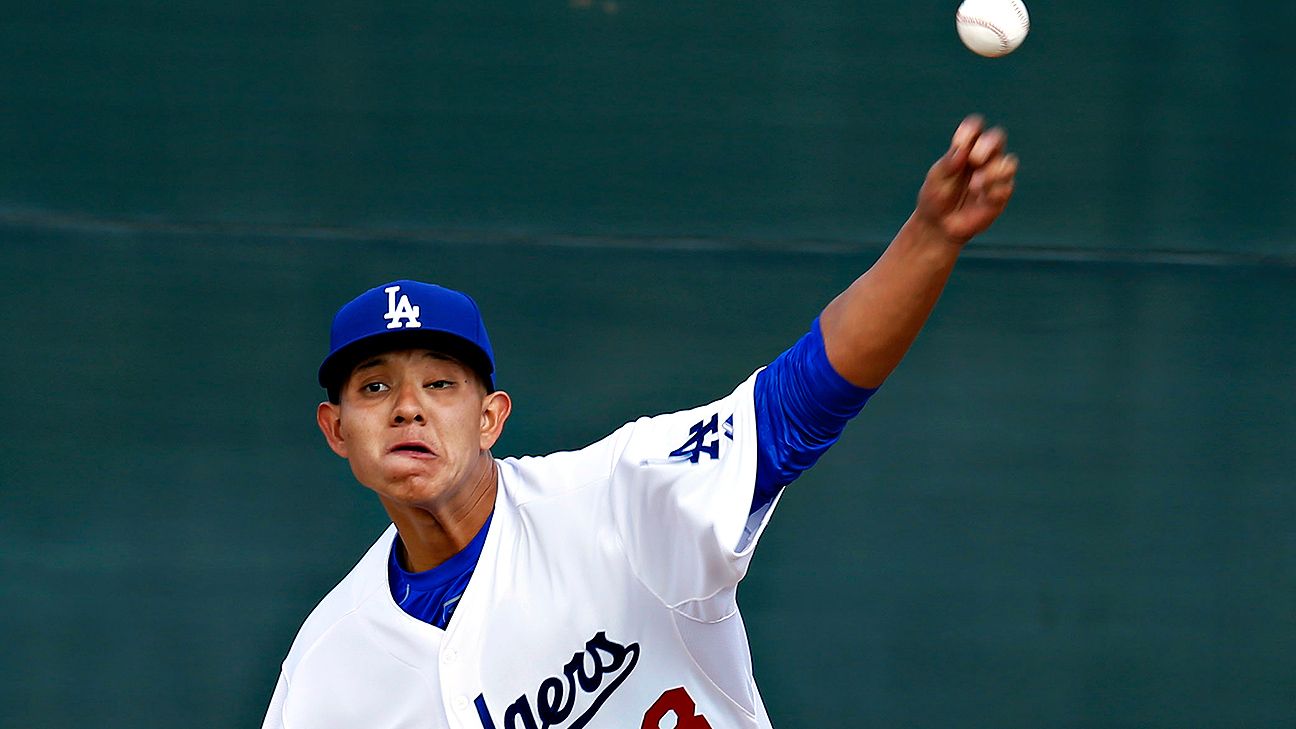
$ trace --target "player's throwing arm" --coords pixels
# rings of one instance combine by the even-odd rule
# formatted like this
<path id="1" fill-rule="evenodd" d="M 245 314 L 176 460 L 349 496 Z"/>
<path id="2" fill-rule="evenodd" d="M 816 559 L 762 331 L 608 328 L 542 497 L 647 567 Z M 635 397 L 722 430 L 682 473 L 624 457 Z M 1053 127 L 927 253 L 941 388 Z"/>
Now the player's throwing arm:
<path id="1" fill-rule="evenodd" d="M 1019 160 L 1006 151 L 1006 133 L 999 127 L 987 129 L 981 116 L 967 117 L 955 131 L 948 151 L 931 167 L 919 193 L 915 210 L 876 264 L 826 307 L 820 319 L 829 361 L 842 376 L 857 386 L 877 388 L 898 364 L 930 314 L 964 244 L 990 226 L 1003 211 L 1012 194 Z"/>

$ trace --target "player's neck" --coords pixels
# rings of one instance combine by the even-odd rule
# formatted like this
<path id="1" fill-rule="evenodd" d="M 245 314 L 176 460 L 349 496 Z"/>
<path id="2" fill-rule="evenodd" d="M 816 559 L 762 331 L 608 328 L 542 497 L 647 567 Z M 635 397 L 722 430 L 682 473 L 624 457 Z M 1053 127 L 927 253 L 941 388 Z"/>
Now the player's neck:
<path id="1" fill-rule="evenodd" d="M 481 461 L 474 477 L 460 499 L 453 500 L 442 509 L 433 510 L 393 503 L 383 498 L 383 504 L 397 529 L 404 548 L 400 551 L 402 566 L 412 572 L 421 572 L 435 567 L 459 552 L 476 536 L 493 511 L 497 486 L 497 467 L 489 452 L 483 452 Z"/>

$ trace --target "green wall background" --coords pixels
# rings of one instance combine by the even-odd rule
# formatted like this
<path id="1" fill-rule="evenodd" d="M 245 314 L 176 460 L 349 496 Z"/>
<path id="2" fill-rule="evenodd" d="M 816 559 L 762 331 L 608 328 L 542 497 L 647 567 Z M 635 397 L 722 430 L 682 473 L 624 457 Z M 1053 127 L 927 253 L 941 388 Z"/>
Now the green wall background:
<path id="1" fill-rule="evenodd" d="M 748 239 L 887 240 L 931 157 L 961 115 L 976 109 L 1007 125 L 1026 162 L 1019 204 L 995 234 L 998 241 L 1023 246 L 1257 252 L 1292 255 L 1296 225 L 1296 68 L 1290 50 L 1296 5 L 1275 0 L 1246 5 L 1194 0 L 1129 4 L 1032 2 L 1034 30 L 1021 51 L 1006 59 L 984 62 L 965 51 L 952 33 L 953 0 L 900 3 L 565 0 L 522 2 L 135 2 L 31 3 L 7 9 L 0 41 L 9 52 L 0 138 L 8 157 L 0 198 L 13 215 L 66 215 L 205 223 L 403 228 L 544 234 L 703 236 Z"/>
<path id="2" fill-rule="evenodd" d="M 335 307 L 364 288 L 404 275 L 470 290 L 485 310 L 515 409 L 501 454 L 540 453 L 589 443 L 630 418 L 714 399 L 794 340 L 828 299 L 866 268 L 907 213 L 922 175 L 963 113 L 977 109 L 1005 124 L 1024 163 L 1018 194 L 1004 219 L 969 251 L 911 356 L 832 452 L 785 498 L 741 595 L 763 693 L 777 727 L 1293 727 L 1296 718 L 1296 141 L 1292 3 L 1030 3 L 1035 29 L 1017 54 L 990 62 L 962 50 L 952 30 L 953 3 L 696 3 L 605 0 L 516 3 L 196 3 L 185 1 L 7 6 L 0 23 L 5 110 L 0 124 L 0 606 L 0 727 L 258 726 L 280 661 L 301 619 L 386 524 L 380 509 L 315 433 L 313 376 Z"/>

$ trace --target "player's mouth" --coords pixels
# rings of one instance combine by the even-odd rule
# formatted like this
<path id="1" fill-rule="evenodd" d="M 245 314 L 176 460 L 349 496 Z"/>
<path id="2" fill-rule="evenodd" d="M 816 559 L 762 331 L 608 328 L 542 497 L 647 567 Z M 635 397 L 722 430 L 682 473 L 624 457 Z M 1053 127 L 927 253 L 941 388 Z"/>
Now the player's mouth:
<path id="1" fill-rule="evenodd" d="M 419 441 L 405 441 L 394 445 L 389 449 L 389 453 L 402 456 L 406 456 L 416 458 L 434 458 L 435 454 L 430 447 Z"/>

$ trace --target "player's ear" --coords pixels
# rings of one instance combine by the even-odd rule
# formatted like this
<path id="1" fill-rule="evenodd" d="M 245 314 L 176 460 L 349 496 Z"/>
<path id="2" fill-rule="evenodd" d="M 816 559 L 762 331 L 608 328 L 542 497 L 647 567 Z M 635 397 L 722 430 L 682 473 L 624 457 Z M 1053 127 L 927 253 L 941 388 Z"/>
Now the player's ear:
<path id="1" fill-rule="evenodd" d="M 497 390 L 488 394 L 483 398 L 482 405 L 480 440 L 480 447 L 483 451 L 488 450 L 497 442 L 502 433 L 505 422 L 511 412 L 511 398 L 505 391 Z"/>
<path id="2" fill-rule="evenodd" d="M 317 409 L 317 423 L 329 446 L 340 457 L 347 458 L 347 446 L 342 432 L 341 421 L 341 409 L 340 405 L 325 401 L 320 403 Z"/>

